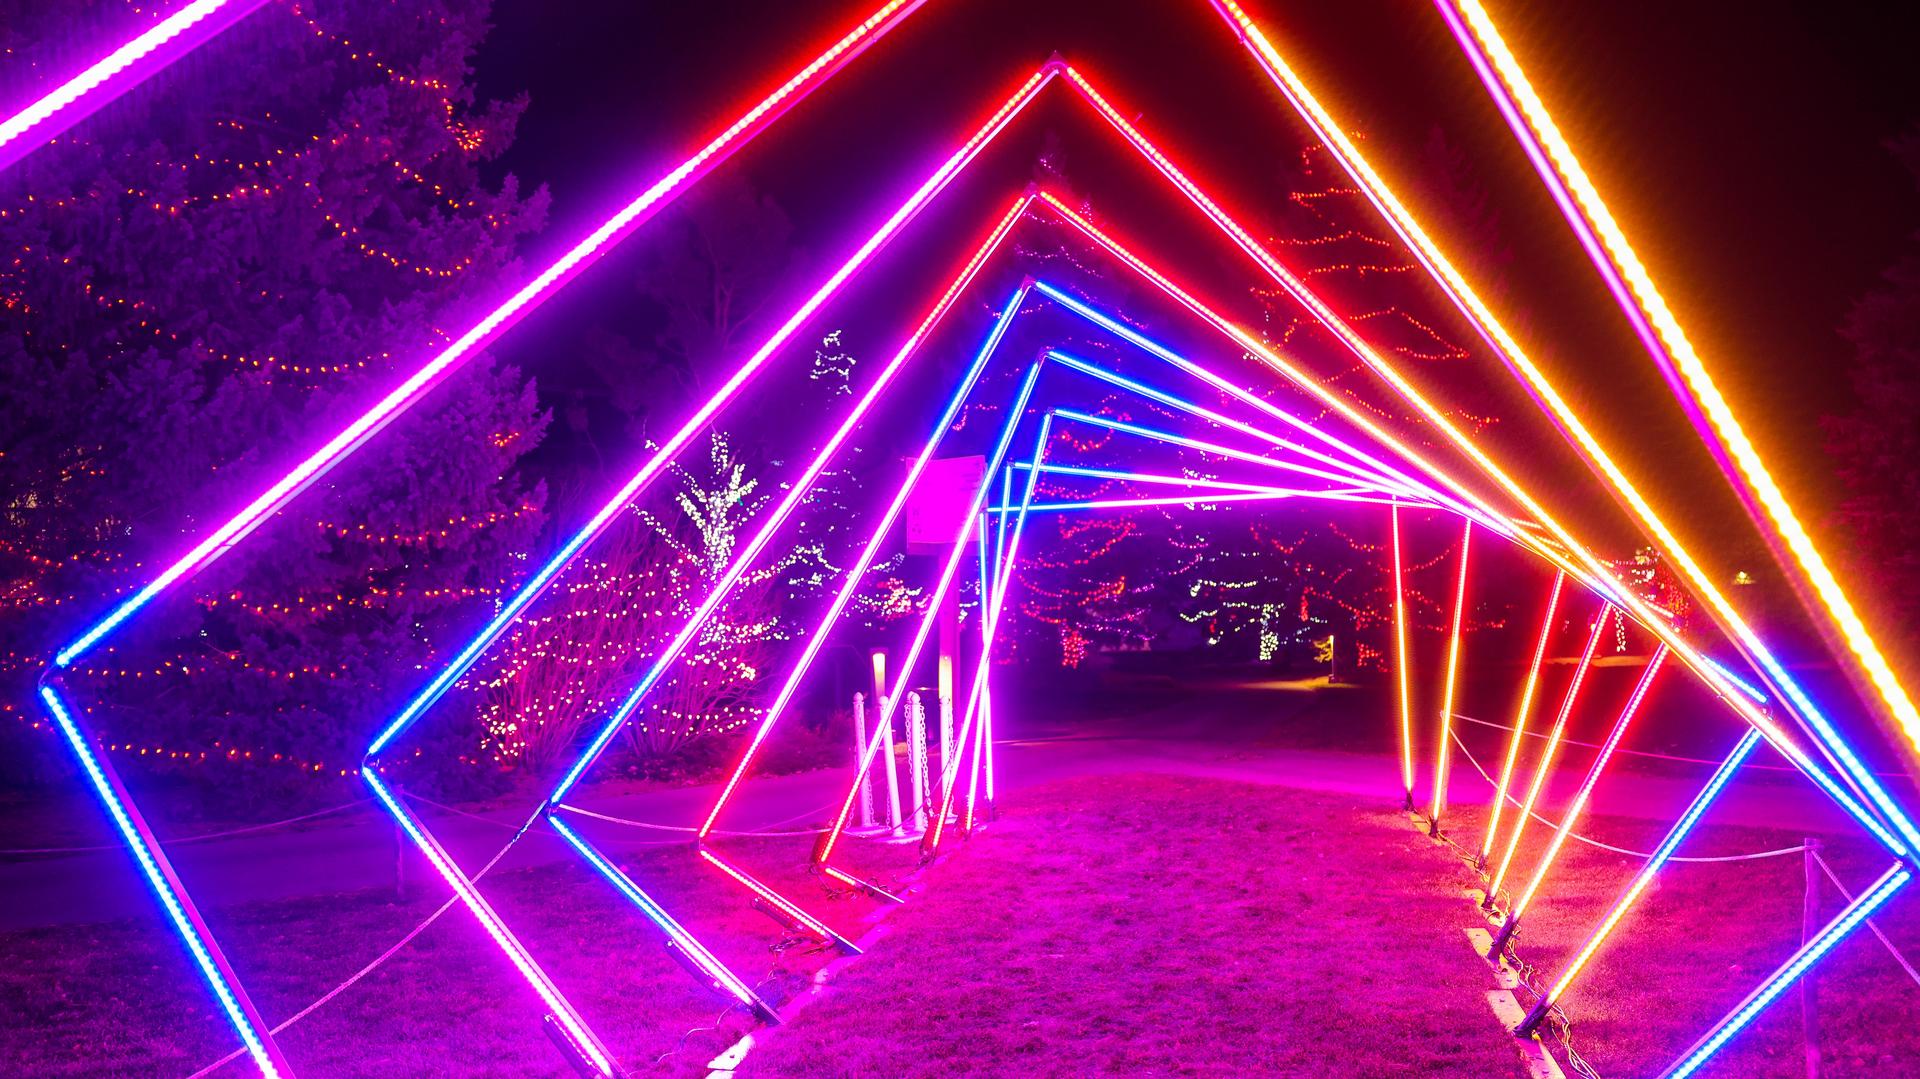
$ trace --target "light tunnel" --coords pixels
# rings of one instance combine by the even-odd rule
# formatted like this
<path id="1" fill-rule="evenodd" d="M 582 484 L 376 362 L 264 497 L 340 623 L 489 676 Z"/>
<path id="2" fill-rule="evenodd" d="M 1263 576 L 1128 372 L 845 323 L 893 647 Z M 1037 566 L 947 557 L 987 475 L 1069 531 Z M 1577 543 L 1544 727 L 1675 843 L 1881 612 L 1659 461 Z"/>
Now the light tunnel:
<path id="1" fill-rule="evenodd" d="M 939 776 L 937 809 L 922 852 L 934 857 L 954 816 L 964 835 L 995 796 L 990 666 L 1029 517 L 1132 506 L 1245 503 L 1237 513 L 1329 499 L 1384 517 L 1400 579 L 1399 520 L 1414 511 L 1459 522 L 1457 585 L 1438 716 L 1414 716 L 1403 601 L 1395 606 L 1403 791 L 1382 792 L 1423 814 L 1432 833 L 1445 823 L 1460 616 L 1471 561 L 1506 553 L 1552 567 L 1543 624 L 1558 610 L 1592 608 L 1590 642 L 1531 765 L 1522 746 L 1547 635 L 1543 629 L 1499 774 L 1491 826 L 1474 838 L 1504 945 L 1535 898 L 1547 895 L 1552 862 L 1658 672 L 1700 679 L 1746 729 L 1520 1030 L 1536 1027 L 1763 740 L 1883 846 L 1894 864 L 1672 1066 L 1689 1075 L 1912 878 L 1920 836 L 1908 809 L 1872 773 L 1282 58 L 1232 0 L 1213 0 L 1221 20 L 1405 242 L 1443 293 L 1683 572 L 1761 688 L 1743 682 L 1624 582 L 1372 341 L 1277 257 L 1126 116 L 1084 72 L 1055 57 L 1020 82 L 369 740 L 360 776 L 542 1003 L 559 1040 L 590 1071 L 613 1074 L 614 1059 L 581 1013 L 410 805 L 381 763 L 606 529 L 1053 83 L 1058 82 L 1248 261 L 1256 279 L 1278 286 L 1406 407 L 1398 423 L 1371 417 L 1058 195 L 1037 187 L 1013 199 L 512 840 L 551 829 L 671 943 L 676 955 L 708 982 L 769 1022 L 778 1014 L 569 820 L 569 797 L 900 379 L 994 272 L 1003 244 L 1023 222 L 1046 217 L 1217 339 L 1228 364 L 1202 363 L 1171 350 L 1067 280 L 1027 280 L 997 305 L 997 315 L 698 828 L 694 854 L 817 941 L 849 952 L 855 945 L 810 910 L 719 850 L 716 828 L 757 754 L 790 708 L 867 570 L 886 552 L 916 484 L 985 389 L 1011 382 L 1003 423 L 835 819 L 821 834 L 811 860 L 823 880 L 898 899 L 857 869 L 845 835 L 861 780 L 880 754 L 880 736 L 921 674 L 936 614 L 948 594 L 971 583 L 980 599 L 972 668 L 962 677 L 957 750 Z M 53 653 L 37 694 L 252 1060 L 264 1075 L 293 1072 L 123 784 L 92 744 L 63 676 L 152 603 L 195 578 L 484 348 L 923 5 L 893 0 L 848 30 L 350 422 L 298 457 L 291 470 Z M 1478 4 L 1440 5 L 1767 535 L 1811 586 L 1823 625 L 1910 736 L 1920 727 L 1909 701 Z M 1652 664 L 1617 717 L 1544 858 L 1529 870 L 1511 864 L 1611 612 L 1657 643 Z M 0 168 L 259 5 L 202 0 L 0 127 Z M 1029 308 L 1050 307 L 1149 368 L 1147 379 L 1075 351 L 1070 342 L 1021 357 L 998 347 Z M 1070 424 L 1209 462 L 1204 474 L 1137 472 L 1124 460 L 1056 460 L 1049 434 Z M 1417 806 L 1414 731 L 1439 724 L 1428 802 Z M 1039 496 L 1043 479 L 1132 486 L 1121 498 Z M 1100 394 L 1132 401 L 1154 424 L 1101 414 Z"/>

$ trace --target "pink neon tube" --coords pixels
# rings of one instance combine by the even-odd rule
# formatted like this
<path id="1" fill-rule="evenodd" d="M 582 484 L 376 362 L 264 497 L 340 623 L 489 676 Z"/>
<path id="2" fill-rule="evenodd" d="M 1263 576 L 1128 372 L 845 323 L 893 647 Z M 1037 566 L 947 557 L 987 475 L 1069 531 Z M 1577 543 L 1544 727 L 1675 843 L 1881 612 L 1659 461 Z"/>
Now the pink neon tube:
<path id="1" fill-rule="evenodd" d="M 1566 810 L 1556 833 L 1527 886 L 1509 911 L 1503 933 L 1509 934 L 1537 892 L 1576 822 L 1584 811 L 1601 774 L 1613 755 L 1669 653 L 1662 644 L 1656 650 L 1585 777 L 1573 802 Z"/>
<path id="2" fill-rule="evenodd" d="M 1022 214 L 1029 200 L 1018 199 L 966 263 L 916 330 L 898 350 L 799 476 L 792 480 L 779 503 L 711 587 L 705 599 L 651 663 L 645 680 L 603 727 L 600 735 L 570 770 L 564 781 L 556 788 L 550 802 L 558 802 L 598 756 L 661 673 L 681 655 L 707 621 L 731 593 L 733 587 L 809 493 L 838 450 L 948 312 Z"/>
<path id="3" fill-rule="evenodd" d="M 1474 518 L 1531 549 L 1549 563 L 1569 572 L 1591 589 L 1633 613 L 1636 621 L 1663 641 L 1734 710 L 1838 804 L 1896 853 L 1906 850 L 1901 841 L 1841 787 L 1712 661 L 1682 639 L 1664 615 L 1614 578 L 1609 570 L 1538 503 L 1404 380 L 1394 381 L 1395 389 L 1476 462 L 1477 467 L 1515 497 L 1560 543 L 1558 549 L 1514 524 L 1404 442 L 1392 437 L 1346 402 L 1264 345 L 1256 336 L 1223 318 L 1084 218 L 1054 194 L 1043 192 L 1039 202 L 1169 296 L 1301 389 L 1479 509 Z M 1753 637 L 1759 655 L 1770 655 Z"/>
<path id="4" fill-rule="evenodd" d="M 1394 501 L 1390 509 L 1391 551 L 1394 592 L 1395 670 L 1400 710 L 1401 758 L 1406 807 L 1411 811 L 1413 804 L 1414 771 L 1407 629 L 1407 614 L 1403 573 L 1403 556 L 1398 502 Z"/>
<path id="5" fill-rule="evenodd" d="M 1440 835 L 1441 821 L 1446 799 L 1452 728 L 1451 724 L 1457 681 L 1457 671 L 1460 651 L 1462 618 L 1466 601 L 1470 545 L 1473 523 L 1469 517 L 1464 523 L 1460 548 L 1458 581 L 1452 619 L 1440 716 L 1440 730 L 1430 823 L 1432 835 Z"/>
<path id="6" fill-rule="evenodd" d="M 761 745 L 793 699 L 818 656 L 830 632 L 858 590 L 896 522 L 904 512 L 911 491 L 931 461 L 945 433 L 944 428 L 926 442 L 873 531 L 867 543 L 846 572 L 841 586 L 824 612 L 785 681 L 770 703 L 762 720 L 696 835 L 703 839 L 714 828 L 723 809 L 742 781 Z M 996 346 L 1012 315 L 1005 313 L 988 345 L 989 350 Z M 1007 225 L 1030 206 L 1031 198 L 1021 198 Z M 1017 305 L 1027 293 L 1023 288 L 1013 302 Z"/>
<path id="7" fill-rule="evenodd" d="M 576 1010 L 439 843 L 377 776 L 374 769 L 365 769 L 362 776 L 396 820 L 473 915 L 479 924 L 548 1008 L 555 1021 L 602 1076 L 615 1074 L 610 1056 Z"/>
<path id="8" fill-rule="evenodd" d="M 890 0 L 688 158 L 625 206 L 315 451 L 56 656 L 56 666 L 68 666 L 154 597 L 178 581 L 194 575 L 240 541 L 298 493 L 365 442 L 461 364 L 474 355 L 630 234 L 689 184 L 710 171 L 916 9 L 925 0 Z"/>
<path id="9" fill-rule="evenodd" d="M 970 685 L 968 701 L 958 741 L 963 743 L 972 735 L 990 669 L 992 648 L 996 639 L 1005 601 L 1017 563 L 1017 553 L 1024 530 L 1025 518 L 1023 514 L 1016 522 L 1006 549 L 987 612 L 982 621 L 982 647 Z M 929 830 L 923 838 L 923 850 L 928 856 L 937 851 L 947 818 L 952 811 L 959 761 L 957 756 L 942 773 L 942 802 Z M 1029 471 L 1023 495 L 1023 505 L 1031 505 L 1049 441 L 1052 416 L 1042 417 L 1033 459 L 1034 468 Z M 959 543 L 965 544 L 964 534 Z"/>
<path id="10" fill-rule="evenodd" d="M 814 858 L 819 865 L 828 862 L 850 815 L 859 786 L 870 769 L 893 714 L 904 697 L 918 659 L 931 632 L 938 612 L 957 575 L 959 565 L 969 552 L 972 530 L 979 525 L 979 512 L 991 486 L 990 475 L 979 484 L 929 600 L 927 610 L 918 625 L 876 722 L 876 733 L 866 749 L 844 803 Z M 1042 419 L 1043 442 L 1051 418 Z M 963 731 L 957 741 L 964 744 L 969 732 Z M 948 805 L 942 809 L 941 819 L 952 807 Z M 1037 474 L 1029 474 L 1030 488 Z"/>
<path id="11" fill-rule="evenodd" d="M 1531 707 L 1545 653 L 1555 622 L 1555 614 L 1566 576 L 1565 571 L 1556 571 L 1535 652 L 1525 680 L 1507 751 L 1496 787 L 1487 829 L 1479 857 L 1482 869 L 1492 851 L 1510 785 L 1531 712 Z"/>
<path id="12" fill-rule="evenodd" d="M 189 52 L 208 41 L 263 5 L 266 0 L 194 0 L 93 64 L 51 92 L 0 123 L 0 172 Z"/>
<path id="13" fill-rule="evenodd" d="M 1606 624 L 1616 608 L 1604 602 L 1602 608 L 1591 629 L 1589 638 L 1565 694 L 1561 708 L 1551 729 L 1536 768 L 1526 797 L 1520 808 L 1501 861 L 1488 886 L 1487 905 L 1493 905 L 1547 780 L 1567 722 L 1584 681 Z"/>

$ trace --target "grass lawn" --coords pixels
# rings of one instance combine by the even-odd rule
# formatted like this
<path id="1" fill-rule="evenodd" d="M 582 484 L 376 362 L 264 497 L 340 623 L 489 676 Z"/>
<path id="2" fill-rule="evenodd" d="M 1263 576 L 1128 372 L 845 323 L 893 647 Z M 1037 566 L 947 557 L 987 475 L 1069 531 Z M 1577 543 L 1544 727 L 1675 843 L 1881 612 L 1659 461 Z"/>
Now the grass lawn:
<path id="1" fill-rule="evenodd" d="M 17 932 L 0 937 L 0 1075 L 185 1075 L 219 1058 L 236 1045 L 177 945 L 154 920 Z M 455 907 L 364 980 L 282 1034 L 281 1045 L 303 1076 L 571 1076 L 540 1030 L 538 1003 L 465 911 Z M 567 863 L 487 877 L 482 888 L 626 1067 L 637 1073 L 689 1074 L 751 1026 L 740 1010 L 699 987 L 665 953 L 653 928 L 587 869 Z M 275 1022 L 297 1011 L 374 958 L 437 908 L 448 893 L 436 879 L 416 878 L 415 898 L 398 903 L 388 891 L 239 907 L 215 913 L 214 926 L 264 1013 Z M 787 947 L 777 926 L 747 906 L 738 890 L 679 844 L 638 850 L 618 859 L 738 973 L 778 1003 L 832 956 L 808 945 Z M 798 883 L 807 839 L 731 841 L 726 849 L 755 870 L 786 865 L 786 883 Z M 817 886 L 803 893 L 817 913 L 851 932 L 870 906 L 866 899 L 826 900 Z M 238 1063 L 218 1074 L 247 1074 Z"/>
<path id="2" fill-rule="evenodd" d="M 749 1054 L 742 1076 L 1154 1075 L 1497 1076 L 1521 1074 L 1519 1057 L 1483 999 L 1492 975 L 1469 949 L 1461 929 L 1472 922 L 1454 862 L 1406 824 L 1404 816 L 1339 797 L 1266 786 L 1165 776 L 1071 778 L 1024 792 L 999 821 L 930 875 L 928 893 L 892 914 L 887 939 L 836 978 L 830 991 Z"/>
<path id="3" fill-rule="evenodd" d="M 1604 1076 L 1657 1075 L 1781 964 L 1800 944 L 1805 885 L 1802 854 L 1752 860 L 1670 863 L 1564 998 L 1574 1047 Z M 1823 1079 L 1920 1074 L 1920 987 L 1864 928 L 1837 947 L 1816 969 L 1818 1032 Z M 1567 845 L 1523 919 L 1516 946 L 1518 957 L 1541 970 L 1540 982 L 1552 982 L 1639 867 L 1640 861 L 1575 842 Z M 1797 1079 L 1806 1075 L 1800 992 L 1791 989 L 1720 1054 L 1708 1075 Z M 1710 825 L 1701 826 L 1680 853 L 1714 857 L 1782 849 L 1803 841 L 1796 833 Z M 1864 842 L 1830 836 L 1821 838 L 1824 856 L 1855 895 L 1892 862 Z M 1920 958 L 1920 892 L 1910 885 L 1874 921 L 1911 960 Z M 1583 822 L 1578 831 L 1604 842 L 1634 850 L 1649 850 L 1665 832 L 1665 823 L 1598 816 Z M 1530 874 L 1552 831 L 1535 823 L 1515 859 L 1516 874 Z M 1474 806 L 1455 815 L 1456 835 L 1476 841 L 1483 834 L 1484 813 Z M 1821 925 L 1839 914 L 1846 900 L 1822 877 L 1818 915 Z"/>

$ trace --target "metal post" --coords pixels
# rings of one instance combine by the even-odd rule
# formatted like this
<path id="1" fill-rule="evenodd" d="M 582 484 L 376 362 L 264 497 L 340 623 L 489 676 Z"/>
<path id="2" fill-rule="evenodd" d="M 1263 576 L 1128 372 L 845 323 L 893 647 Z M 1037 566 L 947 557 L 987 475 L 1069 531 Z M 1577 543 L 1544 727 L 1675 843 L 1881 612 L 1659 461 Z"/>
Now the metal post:
<path id="1" fill-rule="evenodd" d="M 1806 1079 L 1819 1079 L 1821 1060 L 1818 1032 L 1816 973 L 1810 969 L 1802 978 L 1800 985 Z M 1819 840 L 1808 836 L 1803 842 L 1804 893 L 1803 897 L 1802 948 L 1807 945 L 1819 931 Z"/>
<path id="2" fill-rule="evenodd" d="M 1408 674 L 1407 615 L 1404 591 L 1404 576 L 1398 499 L 1390 507 L 1391 552 L 1394 593 L 1395 671 L 1398 688 L 1401 743 L 1401 759 L 1405 809 L 1410 812 L 1414 809 L 1413 793 L 1414 773 L 1412 750 L 1412 725 Z"/>
<path id="3" fill-rule="evenodd" d="M 855 693 L 853 697 L 853 716 L 855 739 L 855 763 L 856 769 L 867 745 L 866 726 L 866 696 L 862 693 Z M 872 778 L 870 774 L 862 778 L 858 798 L 860 827 L 871 830 L 875 823 Z"/>
<path id="4" fill-rule="evenodd" d="M 928 797 L 927 784 L 928 742 L 924 709 L 919 692 L 909 692 L 906 698 L 905 707 L 907 728 L 909 785 L 912 823 L 914 833 L 924 833 L 927 825 L 927 809 Z"/>
<path id="5" fill-rule="evenodd" d="M 896 835 L 902 831 L 903 817 L 895 757 L 895 734 L 891 713 L 884 695 L 878 698 L 881 714 L 880 722 L 883 729 L 875 733 L 883 748 L 875 763 L 883 767 L 888 793 L 888 826 Z"/>

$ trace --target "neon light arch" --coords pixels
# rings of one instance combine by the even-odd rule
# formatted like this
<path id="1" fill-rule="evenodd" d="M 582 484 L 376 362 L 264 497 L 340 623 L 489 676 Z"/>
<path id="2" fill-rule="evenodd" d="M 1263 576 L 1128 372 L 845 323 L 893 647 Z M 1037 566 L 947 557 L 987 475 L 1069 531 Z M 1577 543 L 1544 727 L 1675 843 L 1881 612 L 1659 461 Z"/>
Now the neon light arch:
<path id="1" fill-rule="evenodd" d="M 636 227 L 656 205 L 692 181 L 740 140 L 748 138 L 812 88 L 919 5 L 897 2 L 888 5 L 840 41 L 689 161 L 661 182 L 567 255 L 573 262 L 553 266 L 462 339 L 327 444 L 150 583 L 55 656 L 55 668 L 65 668 L 131 618 L 153 597 L 192 575 L 246 537 L 255 525 L 375 434 L 386 421 L 409 406 L 455 363 L 507 328 L 518 317 L 598 257 L 598 253 Z M 1525 543 L 1605 596 L 1633 610 L 1635 618 L 1666 639 L 1672 631 L 1657 614 L 1608 575 L 1603 567 L 1488 457 L 1450 427 L 1417 390 L 1374 352 L 1372 346 L 1308 291 L 1282 266 L 1122 118 L 1081 75 L 1061 62 L 1044 66 L 991 122 L 971 151 L 964 146 L 911 201 L 923 205 L 938 195 L 945 182 L 964 168 L 972 153 L 987 142 L 1054 76 L 1063 74 L 1090 104 L 1271 276 L 1288 288 L 1371 368 L 1474 461 L 1477 467 L 1500 487 L 1537 513 L 1555 543 L 1549 544 L 1508 523 L 1506 529 L 1524 538 Z M 1682 642 L 1668 641 L 1688 667 L 1723 693 L 1747 721 L 1763 731 L 1828 793 L 1850 805 L 1856 816 L 1894 851 L 1910 859 L 1909 849 L 1920 844 L 1920 836 L 1906 811 L 1883 790 L 1854 755 L 1844 738 L 1787 678 L 1784 671 L 1709 582 L 1695 580 L 1719 618 L 1766 682 L 1780 691 L 1787 709 L 1813 733 L 1816 745 L 1833 760 L 1843 780 L 1860 790 L 1864 807 L 1833 785 L 1833 780 L 1781 736 L 1768 715 L 1719 666 Z M 148 879 L 169 909 L 180 906 L 186 914 L 175 923 L 196 957 L 211 956 L 201 967 L 224 1004 L 230 998 L 245 1002 L 192 904 L 160 854 L 136 808 L 118 788 L 110 769 L 91 752 L 72 712 L 59 695 L 56 669 L 40 689 L 48 713 L 56 718 L 73 751 L 86 767 L 96 792 L 120 823 L 124 839 L 147 871 Z M 1638 511 L 1641 521 L 1665 541 L 1672 537 L 1619 473 L 1554 392 L 1520 355 L 1517 362 L 1504 346 L 1510 342 L 1491 317 L 1462 284 L 1435 268 L 1436 254 L 1429 243 L 1419 243 L 1408 241 L 1478 328 L 1496 342 L 1496 351 L 1509 361 L 1564 428 L 1571 429 L 1570 439 Z M 1281 357 L 1261 347 L 1252 335 L 1220 318 L 1147 265 L 1125 252 L 1052 196 L 1043 196 L 1043 204 L 1075 225 L 1191 311 L 1288 378 L 1295 374 Z M 1285 79 L 1277 74 L 1278 55 L 1230 0 L 1216 0 L 1216 6 L 1238 28 L 1258 57 L 1290 92 L 1305 93 L 1288 71 Z M 264 1072 L 275 1070 L 270 1038 L 245 1004 L 229 1014 Z M 1445 498 L 1464 502 L 1469 517 L 1497 521 L 1501 518 L 1465 488 L 1447 480 Z M 386 806 L 406 824 L 406 811 L 369 769 L 366 777 Z M 1410 219 L 1387 191 L 1383 211 L 1404 236 Z M 829 293 L 839 286 L 883 240 L 869 246 L 822 290 Z M 410 717 L 404 717 L 384 730 L 370 749 L 370 758 L 403 729 Z M 1299 111 L 1317 129 L 1326 115 L 1309 96 Z M 1361 181 L 1378 204 L 1385 189 L 1360 160 L 1361 174 L 1376 182 Z M 1348 417 L 1369 434 L 1385 435 L 1362 417 Z M 1669 550 L 1684 567 L 1692 565 L 1684 550 L 1670 543 Z M 591 1037 L 569 1029 L 591 1057 Z M 753 372 L 746 364 L 728 385 L 736 386 Z M 432 839 L 423 832 L 414 836 L 428 850 Z M 1346 143 L 1335 128 L 1330 143 L 1338 147 Z M 889 224 L 895 231 L 906 222 L 900 214 Z M 902 209 L 906 219 L 918 210 Z M 795 317 L 803 322 L 807 310 Z"/>

